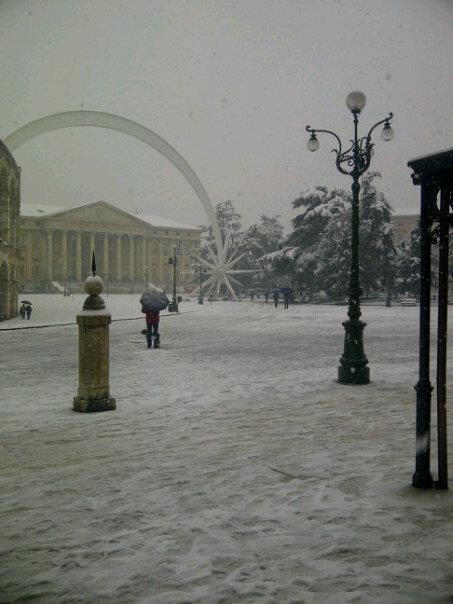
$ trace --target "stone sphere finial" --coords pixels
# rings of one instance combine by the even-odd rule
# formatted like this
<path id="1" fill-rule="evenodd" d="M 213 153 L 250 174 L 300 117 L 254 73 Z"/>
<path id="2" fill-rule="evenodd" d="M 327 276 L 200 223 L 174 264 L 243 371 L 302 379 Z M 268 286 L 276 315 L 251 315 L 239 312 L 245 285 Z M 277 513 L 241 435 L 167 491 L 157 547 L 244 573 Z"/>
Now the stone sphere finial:
<path id="1" fill-rule="evenodd" d="M 97 275 L 89 275 L 85 281 L 84 286 L 85 291 L 89 294 L 85 301 L 83 306 L 83 310 L 101 310 L 105 308 L 104 300 L 99 295 L 103 290 L 103 282 L 101 278 Z"/>

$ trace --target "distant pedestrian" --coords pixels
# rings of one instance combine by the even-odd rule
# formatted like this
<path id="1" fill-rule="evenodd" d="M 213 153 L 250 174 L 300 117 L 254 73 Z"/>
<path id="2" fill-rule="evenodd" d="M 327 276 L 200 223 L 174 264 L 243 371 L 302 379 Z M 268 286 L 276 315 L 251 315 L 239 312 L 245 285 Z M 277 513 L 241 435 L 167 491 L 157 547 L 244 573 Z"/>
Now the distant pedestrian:
<path id="1" fill-rule="evenodd" d="M 250 301 L 253 302 L 254 298 L 254 292 L 250 292 Z"/>
<path id="2" fill-rule="evenodd" d="M 290 295 L 289 292 L 285 291 L 284 296 L 284 308 L 287 309 L 289 308 L 290 299 Z"/>
<path id="3" fill-rule="evenodd" d="M 265 301 L 266 305 L 268 303 L 268 299 L 269 295 L 268 292 L 265 292 Z"/>
<path id="4" fill-rule="evenodd" d="M 274 305 L 276 309 L 278 307 L 279 299 L 279 295 L 278 291 L 274 291 L 273 295 Z"/>
<path id="5" fill-rule="evenodd" d="M 26 307 L 26 313 L 27 319 L 29 319 L 31 318 L 32 308 L 30 304 L 27 304 Z"/>
<path id="6" fill-rule="evenodd" d="M 19 313 L 22 319 L 25 319 L 26 313 L 26 306 L 23 302 L 21 306 L 20 305 Z"/>

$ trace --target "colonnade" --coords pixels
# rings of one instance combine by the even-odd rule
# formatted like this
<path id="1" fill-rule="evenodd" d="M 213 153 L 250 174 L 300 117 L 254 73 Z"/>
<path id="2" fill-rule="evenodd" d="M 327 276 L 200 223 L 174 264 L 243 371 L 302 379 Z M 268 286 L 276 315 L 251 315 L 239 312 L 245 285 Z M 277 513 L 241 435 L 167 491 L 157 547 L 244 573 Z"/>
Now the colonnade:
<path id="1" fill-rule="evenodd" d="M 82 281 L 91 270 L 92 251 L 95 251 L 97 269 L 98 273 L 109 277 L 110 281 L 142 281 L 146 279 L 163 285 L 168 267 L 168 258 L 171 254 L 169 248 L 178 240 L 165 242 L 165 247 L 162 238 L 136 234 L 112 233 L 55 229 L 25 231 L 23 250 L 23 279 L 28 280 L 37 278 L 60 281 L 74 280 L 78 282 Z"/>

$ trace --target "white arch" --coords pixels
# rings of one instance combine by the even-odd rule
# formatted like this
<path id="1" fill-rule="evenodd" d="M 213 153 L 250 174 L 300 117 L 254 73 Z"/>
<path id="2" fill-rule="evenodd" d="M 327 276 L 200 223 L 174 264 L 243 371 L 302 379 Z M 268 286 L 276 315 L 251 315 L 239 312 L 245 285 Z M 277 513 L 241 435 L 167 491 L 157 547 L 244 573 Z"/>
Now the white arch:
<path id="1" fill-rule="evenodd" d="M 197 175 L 178 151 L 153 131 L 137 123 L 122 117 L 107 113 L 94 111 L 70 111 L 50 115 L 33 121 L 18 129 L 5 138 L 3 142 L 12 153 L 23 144 L 39 135 L 63 128 L 78 126 L 91 126 L 105 128 L 120 132 L 140 140 L 160 153 L 174 165 L 190 184 L 197 195 L 206 213 L 211 224 L 218 249 L 222 249 L 222 240 L 214 209 L 207 193 Z"/>

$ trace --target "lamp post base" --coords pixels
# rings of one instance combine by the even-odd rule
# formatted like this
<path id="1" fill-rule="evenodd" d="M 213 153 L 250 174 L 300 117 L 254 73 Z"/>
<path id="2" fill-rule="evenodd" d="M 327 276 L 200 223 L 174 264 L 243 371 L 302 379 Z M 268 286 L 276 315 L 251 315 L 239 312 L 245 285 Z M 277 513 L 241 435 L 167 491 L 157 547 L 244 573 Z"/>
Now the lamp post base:
<path id="1" fill-rule="evenodd" d="M 116 401 L 114 398 L 110 397 L 83 398 L 76 396 L 73 400 L 73 410 L 77 412 L 87 413 L 108 411 L 116 409 Z"/>
<path id="2" fill-rule="evenodd" d="M 363 330 L 366 325 L 363 321 L 351 319 L 344 322 L 345 333 L 344 352 L 340 360 L 340 365 L 338 368 L 338 382 L 346 384 L 368 384 L 370 381 L 370 371 L 368 366 L 368 360 L 363 351 Z"/>
<path id="3" fill-rule="evenodd" d="M 345 384 L 370 384 L 370 371 L 368 366 L 361 367 L 354 367 L 346 365 L 340 365 L 338 368 L 338 382 Z"/>

